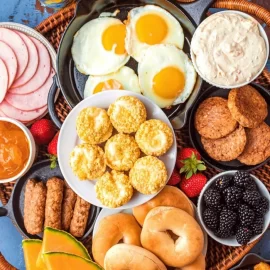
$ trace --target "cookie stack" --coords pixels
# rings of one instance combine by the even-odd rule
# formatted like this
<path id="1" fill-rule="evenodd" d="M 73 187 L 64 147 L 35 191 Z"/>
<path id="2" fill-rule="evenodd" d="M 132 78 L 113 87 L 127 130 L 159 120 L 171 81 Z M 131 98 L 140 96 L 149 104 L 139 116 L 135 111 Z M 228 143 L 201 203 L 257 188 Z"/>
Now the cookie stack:
<path id="1" fill-rule="evenodd" d="M 248 165 L 255 165 L 260 163 L 267 159 L 270 155 L 270 127 L 264 121 L 268 114 L 267 104 L 265 100 L 258 91 L 248 85 L 240 88 L 232 89 L 229 93 L 228 99 L 220 97 L 211 97 L 203 101 L 199 106 L 195 115 L 195 127 L 201 136 L 201 141 L 204 148 L 210 157 L 218 161 L 230 161 L 237 159 L 242 163 Z"/>

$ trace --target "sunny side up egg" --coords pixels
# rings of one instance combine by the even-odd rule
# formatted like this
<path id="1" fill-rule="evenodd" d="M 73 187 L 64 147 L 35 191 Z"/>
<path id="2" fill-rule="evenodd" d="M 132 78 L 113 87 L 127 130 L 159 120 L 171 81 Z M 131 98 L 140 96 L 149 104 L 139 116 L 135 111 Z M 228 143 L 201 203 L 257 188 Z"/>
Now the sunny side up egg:
<path id="1" fill-rule="evenodd" d="M 107 75 L 101 76 L 89 76 L 89 77 L 86 83 L 84 91 L 84 98 L 85 98 L 97 93 L 108 90 L 127 90 L 135 92 L 140 94 L 141 92 L 139 84 L 138 76 L 137 75 L 131 68 L 124 66 L 117 71 L 113 73 Z"/>
<path id="2" fill-rule="evenodd" d="M 179 22 L 170 13 L 163 9 L 157 6 L 151 5 L 146 5 L 146 6 L 134 8 L 128 14 L 128 18 L 126 22 L 126 26 L 127 32 L 125 42 L 126 49 L 129 55 L 131 55 L 138 63 L 142 60 L 144 51 L 148 48 L 153 45 L 160 44 L 173 44 L 182 50 L 184 43 L 184 35 L 183 30 Z"/>
<path id="3" fill-rule="evenodd" d="M 82 26 L 76 34 L 75 34 L 71 51 L 73 59 L 78 70 L 82 73 L 88 75 L 105 75 L 116 71 L 127 63 L 130 58 L 126 51 L 125 47 L 126 27 L 119 19 L 108 17 L 100 17 L 89 22 Z"/>
<path id="4" fill-rule="evenodd" d="M 142 61 L 139 63 L 138 70 L 139 81 L 143 94 L 150 99 L 160 107 L 165 108 L 170 106 L 185 102 L 192 92 L 195 84 L 197 75 L 192 63 L 186 54 L 173 45 L 158 44 L 150 47 L 146 50 Z"/>

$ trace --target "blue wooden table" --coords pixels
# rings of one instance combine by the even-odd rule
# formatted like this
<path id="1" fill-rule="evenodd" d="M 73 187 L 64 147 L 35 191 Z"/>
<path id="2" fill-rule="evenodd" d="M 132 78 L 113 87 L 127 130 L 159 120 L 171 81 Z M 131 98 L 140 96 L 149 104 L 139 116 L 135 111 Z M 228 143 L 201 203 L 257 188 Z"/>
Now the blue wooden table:
<path id="1" fill-rule="evenodd" d="M 45 19 L 49 16 L 56 12 L 55 10 L 42 7 L 39 0 L 10 0 L 6 1 L 2 0 L 0 7 L 0 22 L 6 22 L 8 21 L 21 23 L 33 27 L 37 26 L 41 21 Z M 21 246 L 22 237 L 12 223 L 7 217 L 2 217 L 0 220 L 0 251 L 10 263 L 18 269 L 22 270 L 25 269 L 23 254 Z M 265 258 L 270 259 L 270 231 L 268 231 L 260 242 L 256 246 L 252 251 L 259 254 Z M 270 0 L 258 0 L 253 2 L 257 2 L 262 5 L 266 7 L 270 8 Z M 270 68 L 270 64 L 268 62 L 268 68 Z"/>

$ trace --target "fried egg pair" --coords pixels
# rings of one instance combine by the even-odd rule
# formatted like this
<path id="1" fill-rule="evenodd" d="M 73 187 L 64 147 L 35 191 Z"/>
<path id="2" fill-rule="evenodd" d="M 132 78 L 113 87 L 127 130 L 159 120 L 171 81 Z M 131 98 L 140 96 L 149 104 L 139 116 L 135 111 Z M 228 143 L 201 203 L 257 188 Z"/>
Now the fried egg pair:
<path id="1" fill-rule="evenodd" d="M 96 19 L 92 20 L 81 27 L 74 37 L 73 44 L 71 50 L 74 61 L 78 70 L 82 73 L 88 75 L 105 75 L 116 71 L 127 63 L 130 57 L 127 53 L 125 48 L 126 26 L 118 19 L 110 17 L 101 17 Z"/>
<path id="2" fill-rule="evenodd" d="M 195 84 L 197 75 L 192 63 L 186 54 L 175 46 L 167 44 L 158 44 L 160 45 L 155 45 L 148 48 L 145 53 L 143 59 L 139 64 L 138 69 L 139 81 L 143 94 L 150 99 L 160 107 L 164 108 L 181 103 L 185 102 L 192 92 Z"/>

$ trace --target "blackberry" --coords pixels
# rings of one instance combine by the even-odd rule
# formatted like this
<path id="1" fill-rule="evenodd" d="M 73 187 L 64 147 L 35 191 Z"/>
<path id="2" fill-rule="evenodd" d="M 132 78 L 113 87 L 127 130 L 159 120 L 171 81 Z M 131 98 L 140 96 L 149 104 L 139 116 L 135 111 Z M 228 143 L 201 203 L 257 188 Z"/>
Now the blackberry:
<path id="1" fill-rule="evenodd" d="M 222 176 L 218 178 L 215 182 L 215 187 L 219 190 L 221 191 L 225 189 L 230 186 L 230 185 L 232 182 L 232 180 L 233 178 L 229 176 Z"/>
<path id="2" fill-rule="evenodd" d="M 215 189 L 211 188 L 209 188 L 204 194 L 204 200 L 207 206 L 214 207 L 214 208 L 217 207 L 220 203 L 221 199 L 221 195 L 219 191 Z"/>
<path id="3" fill-rule="evenodd" d="M 231 231 L 231 230 L 236 223 L 237 218 L 237 214 L 234 212 L 224 207 L 220 214 L 220 228 L 219 226 L 220 231 Z"/>
<path id="4" fill-rule="evenodd" d="M 226 207 L 231 210 L 236 211 L 234 210 L 238 210 L 240 203 L 238 202 L 233 202 L 228 204 L 227 203 Z"/>
<path id="5" fill-rule="evenodd" d="M 262 217 L 255 217 L 255 219 L 252 225 L 251 224 L 251 228 L 253 231 L 254 235 L 257 235 L 262 233 L 264 225 L 264 218 Z"/>
<path id="6" fill-rule="evenodd" d="M 250 182 L 249 185 L 248 184 L 245 188 L 246 191 L 257 191 L 257 186 L 254 180 Z"/>
<path id="7" fill-rule="evenodd" d="M 237 230 L 236 234 L 236 238 L 237 242 L 241 245 L 246 245 L 250 240 L 253 235 L 253 231 L 249 228 L 245 226 L 246 227 L 241 227 Z"/>
<path id="8" fill-rule="evenodd" d="M 243 195 L 243 191 L 242 189 L 238 187 L 232 186 L 233 187 L 228 187 L 228 188 L 224 190 L 223 194 L 224 194 L 225 203 L 228 204 L 233 204 L 237 202 L 241 199 Z"/>
<path id="9" fill-rule="evenodd" d="M 213 209 L 218 213 L 220 213 L 225 206 L 224 203 L 221 202 L 220 204 L 215 206 L 216 207 L 212 207 L 212 209 Z"/>
<path id="10" fill-rule="evenodd" d="M 254 220 L 255 216 L 255 212 L 250 208 L 247 205 L 243 204 L 239 207 L 238 211 L 238 215 L 240 222 L 241 225 L 244 226 L 250 226 Z"/>
<path id="11" fill-rule="evenodd" d="M 215 235 L 221 238 L 226 238 L 230 237 L 234 235 L 232 231 L 228 230 L 219 230 L 221 229 L 217 230 L 217 232 L 215 232 Z"/>
<path id="12" fill-rule="evenodd" d="M 256 191 L 245 191 L 243 194 L 243 201 L 252 206 L 256 206 L 259 205 L 259 204 L 261 197 L 260 193 Z"/>
<path id="13" fill-rule="evenodd" d="M 253 209 L 258 217 L 263 217 L 267 212 L 269 208 L 269 202 L 267 198 L 263 197 L 261 197 L 258 205 L 254 206 Z"/>
<path id="14" fill-rule="evenodd" d="M 208 228 L 215 231 L 216 229 L 217 231 L 218 226 L 218 222 L 219 220 L 217 212 L 215 210 L 208 208 L 203 212 L 203 219 L 205 223 Z"/>
<path id="15" fill-rule="evenodd" d="M 237 186 L 239 187 L 246 188 L 251 182 L 255 182 L 254 181 L 251 177 L 249 173 L 245 171 L 237 171 L 234 176 L 233 179 L 235 186 Z"/>

